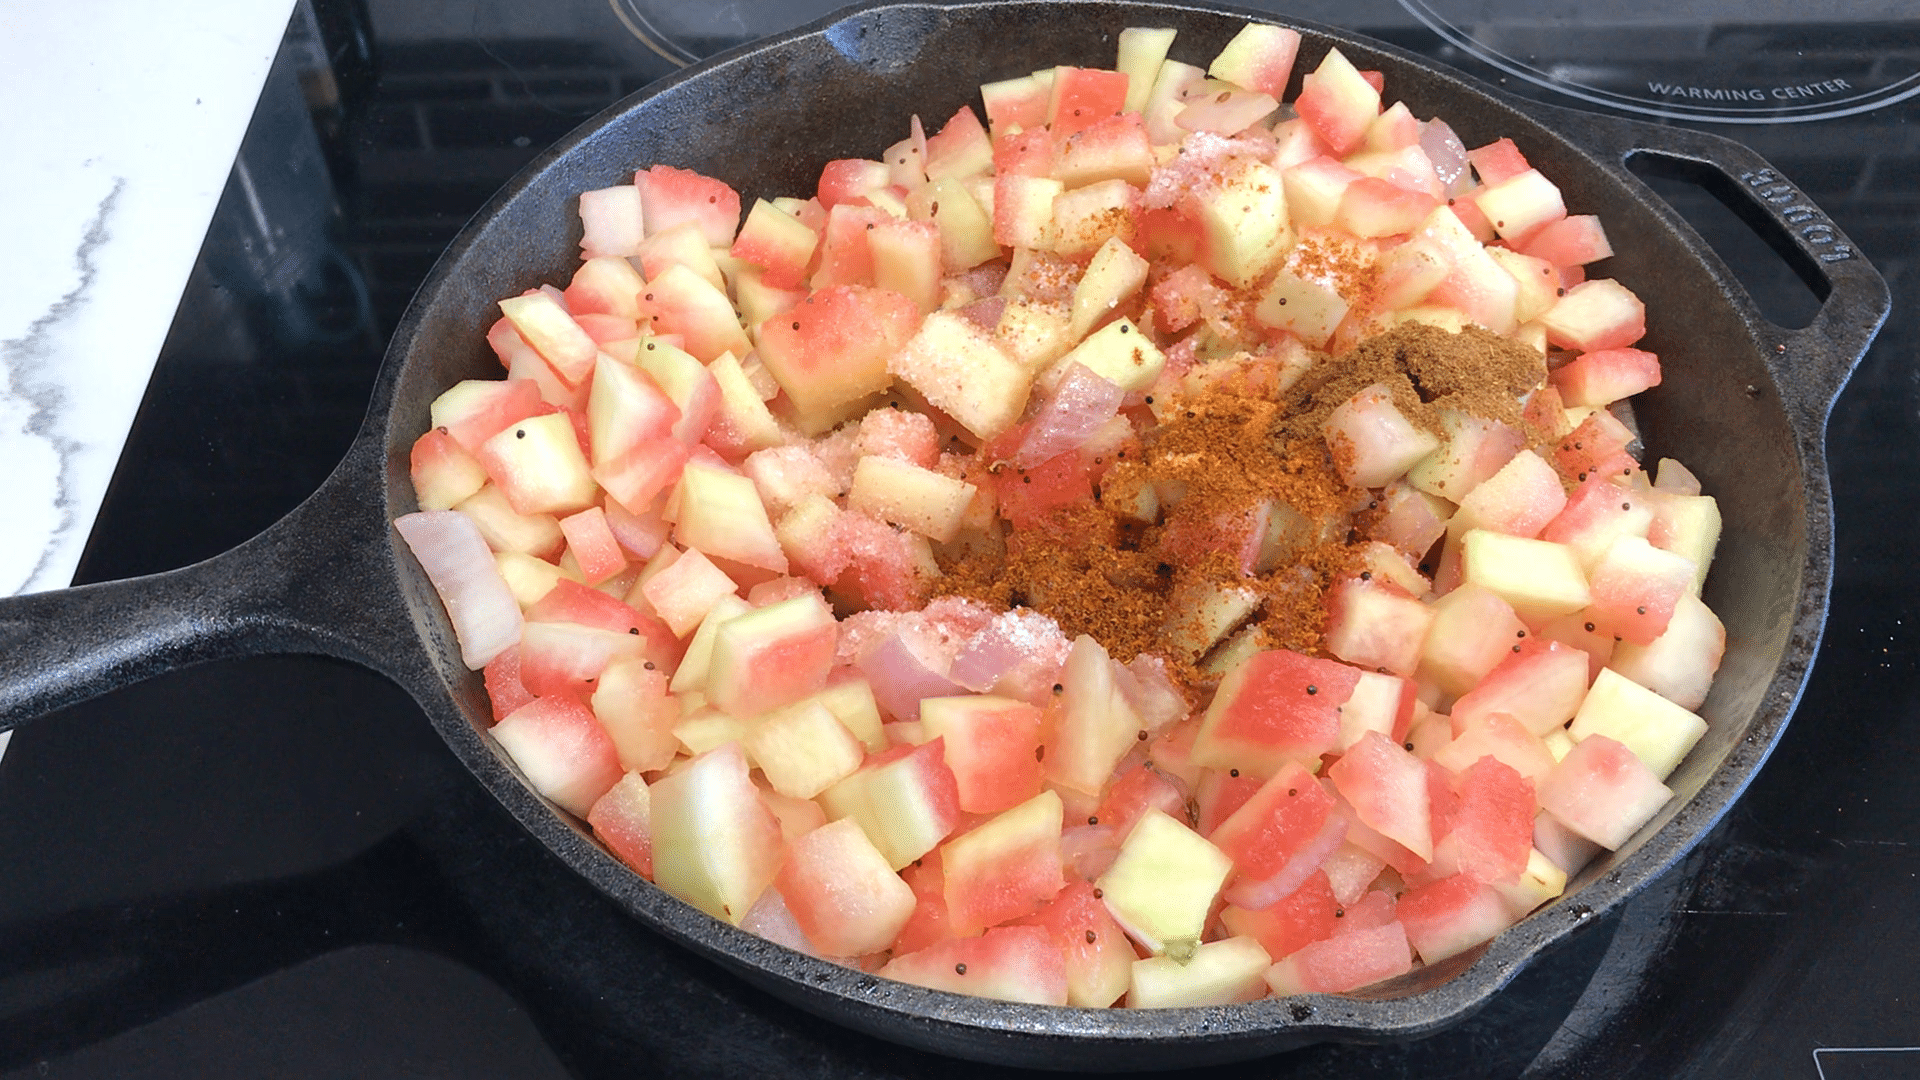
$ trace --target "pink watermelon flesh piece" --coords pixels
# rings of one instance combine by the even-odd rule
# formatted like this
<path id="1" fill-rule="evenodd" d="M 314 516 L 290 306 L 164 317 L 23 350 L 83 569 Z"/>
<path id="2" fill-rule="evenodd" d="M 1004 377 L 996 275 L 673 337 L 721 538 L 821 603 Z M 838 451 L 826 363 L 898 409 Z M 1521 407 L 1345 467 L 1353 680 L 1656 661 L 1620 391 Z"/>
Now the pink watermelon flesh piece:
<path id="1" fill-rule="evenodd" d="M 1339 935 L 1305 946 L 1270 970 L 1269 982 L 1278 993 L 1343 993 L 1411 972 L 1413 955 L 1403 925 L 1396 921 L 1380 927 Z"/>
<path id="2" fill-rule="evenodd" d="M 571 696 L 539 698 L 512 713 L 493 727 L 491 733 L 538 792 L 577 816 L 586 818 L 596 801 L 618 782 L 623 775 L 613 744 L 589 708 Z"/>
<path id="3" fill-rule="evenodd" d="M 1228 931 L 1236 935 L 1254 937 L 1274 959 L 1283 959 L 1309 944 L 1332 937 L 1341 922 L 1336 912 L 1340 907 L 1326 875 L 1317 870 L 1293 892 L 1266 908 L 1257 910 L 1233 906 L 1222 909 L 1221 918 Z"/>
<path id="4" fill-rule="evenodd" d="M 1513 923 L 1514 917 L 1498 891 L 1466 874 L 1461 874 L 1410 890 L 1398 899 L 1397 914 L 1409 940 L 1422 959 L 1431 964 L 1457 954 L 1488 940 Z"/>
<path id="5" fill-rule="evenodd" d="M 629 773 L 598 799 L 590 809 L 587 818 L 597 837 L 619 858 L 643 877 L 652 878 L 652 852 L 648 789 L 638 774 Z"/>
<path id="6" fill-rule="evenodd" d="M 1378 732 L 1369 732 L 1329 768 L 1329 776 L 1342 795 L 1351 803 L 1360 822 L 1404 847 L 1421 860 L 1431 859 L 1432 840 L 1426 764 Z"/>
<path id="7" fill-rule="evenodd" d="M 940 941 L 916 952 L 896 956 L 878 971 L 881 976 L 949 992 L 1031 1004 L 1066 1005 L 1068 989 L 1065 960 L 1046 929 L 1034 926 L 1005 926 L 989 930 L 979 937 Z"/>
<path id="8" fill-rule="evenodd" d="M 1016 925 L 1030 925 L 1046 929 L 1061 952 L 1069 989 L 1069 1003 L 1081 1007 L 1105 1007 L 1113 1004 L 1120 994 L 1113 992 L 1115 982 L 1123 993 L 1127 982 L 1126 975 L 1137 955 L 1125 932 L 1114 920 L 1089 881 L 1076 881 L 1067 885 L 1035 914 L 1016 921 Z M 1120 970 L 1117 980 L 1114 973 L 1116 966 Z"/>

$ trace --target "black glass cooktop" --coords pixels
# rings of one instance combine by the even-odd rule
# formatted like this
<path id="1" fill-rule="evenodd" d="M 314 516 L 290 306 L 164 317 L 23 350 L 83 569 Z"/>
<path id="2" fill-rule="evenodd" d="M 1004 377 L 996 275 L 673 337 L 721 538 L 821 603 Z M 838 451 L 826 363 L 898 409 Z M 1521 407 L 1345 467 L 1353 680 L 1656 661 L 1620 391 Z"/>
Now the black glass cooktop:
<path id="1" fill-rule="evenodd" d="M 766 997 L 638 927 L 544 852 L 469 778 L 404 694 L 378 676 L 328 660 L 272 658 L 192 669 L 85 704 L 19 731 L 0 772 L 0 1073 L 60 1077 L 972 1077 L 994 1073 L 843 1032 Z M 1909 565 L 1920 518 L 1920 123 L 1920 25 L 1907 4 L 1717 0 L 1556 4 L 1514 0 L 1316 0 L 1274 9 L 1379 36 L 1539 100 L 1702 127 L 1746 141 L 1837 221 L 1894 286 L 1895 313 L 1834 411 L 1830 439 L 1838 534 L 1832 613 L 1809 692 L 1770 764 L 1708 842 L 1638 898 L 1529 968 L 1484 1012 L 1446 1032 L 1407 1045 L 1321 1047 L 1197 1075 L 1263 1077 L 1920 1077 L 1920 593 Z M 182 566 L 242 541 L 296 504 L 330 471 L 359 423 L 384 344 L 412 291 L 466 218 L 530 157 L 584 119 L 684 62 L 815 17 L 825 4 L 624 0 L 301 0 L 185 296 L 79 575 L 94 581 Z M 1768 247 L 1701 188 L 1654 180 L 1707 233 L 1776 322 L 1804 326 L 1819 303 Z"/>

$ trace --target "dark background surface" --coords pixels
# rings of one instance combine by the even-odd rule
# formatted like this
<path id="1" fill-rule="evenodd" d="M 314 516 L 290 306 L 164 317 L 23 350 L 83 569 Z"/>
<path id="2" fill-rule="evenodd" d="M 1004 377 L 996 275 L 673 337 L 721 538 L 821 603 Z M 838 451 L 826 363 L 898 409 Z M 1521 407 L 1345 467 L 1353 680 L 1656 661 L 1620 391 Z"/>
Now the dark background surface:
<path id="1" fill-rule="evenodd" d="M 832 1028 L 739 983 L 633 924 L 531 840 L 463 771 L 404 693 L 370 672 L 315 658 L 269 658 L 193 669 L 101 698 L 20 730 L 0 766 L 0 1073 L 74 1077 L 979 1076 L 996 1070 L 925 1056 Z M 1709 841 L 1627 907 L 1534 964 L 1482 1014 L 1427 1040 L 1389 1047 L 1324 1046 L 1196 1076 L 1920 1077 L 1920 959 L 1920 702 L 1910 553 L 1920 511 L 1915 252 L 1920 246 L 1920 143 L 1907 100 L 1821 122 L 1724 124 L 1827 210 L 1889 279 L 1894 315 L 1835 409 L 1829 443 L 1839 526 L 1832 614 L 1810 689 L 1770 764 Z M 78 578 L 113 579 L 190 564 L 244 540 L 298 503 L 332 468 L 359 424 L 387 335 L 439 252 L 490 193 L 549 142 L 686 59 L 800 22 L 819 7 L 760 4 L 314 0 L 301 3 L 188 287 Z M 1539 65 L 1622 86 L 1654 56 L 1705 83 L 1717 71 L 1763 71 L 1777 84 L 1897 82 L 1920 55 L 1915 27 L 1808 9 L 1717 22 L 1698 4 L 1651 31 L 1601 13 L 1550 16 L 1478 6 L 1477 41 L 1562 41 Z M 1782 325 L 1804 325 L 1818 301 L 1761 242 L 1699 188 L 1660 181 Z M 1375 34 L 1498 82 L 1502 78 L 1391 0 L 1287 6 L 1286 13 Z"/>

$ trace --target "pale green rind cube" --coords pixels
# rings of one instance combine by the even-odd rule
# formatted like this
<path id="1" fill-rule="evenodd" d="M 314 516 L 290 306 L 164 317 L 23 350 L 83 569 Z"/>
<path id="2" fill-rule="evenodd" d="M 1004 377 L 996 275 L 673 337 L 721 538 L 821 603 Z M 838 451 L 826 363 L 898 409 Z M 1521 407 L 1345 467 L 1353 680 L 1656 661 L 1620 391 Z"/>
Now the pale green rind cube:
<path id="1" fill-rule="evenodd" d="M 1061 360 L 1062 366 L 1077 362 L 1129 393 L 1146 390 L 1157 380 L 1165 365 L 1165 355 L 1130 319 L 1122 318 L 1109 323 L 1085 339 Z"/>
<path id="2" fill-rule="evenodd" d="M 1664 780 L 1705 733 L 1707 725 L 1704 719 L 1610 669 L 1602 669 L 1568 728 L 1570 736 L 1577 741 L 1601 734 L 1623 744 L 1642 760 L 1657 779 Z"/>
<path id="3" fill-rule="evenodd" d="M 717 918 L 738 925 L 777 873 L 784 848 L 778 820 L 762 801 L 749 776 L 748 764 L 737 746 L 723 746 L 649 786 L 655 885 Z"/>
<path id="4" fill-rule="evenodd" d="M 795 798 L 810 799 L 858 769 L 865 755 L 865 746 L 821 702 L 805 701 L 771 713 L 756 723 L 742 742 L 776 792 Z"/>
<path id="5" fill-rule="evenodd" d="M 1139 942 L 1155 954 L 1192 955 L 1200 941 L 1211 906 L 1232 869 L 1232 860 L 1204 838 L 1158 809 L 1148 809 L 1128 835 L 1115 862 L 1097 882 L 1109 912 Z"/>
<path id="6" fill-rule="evenodd" d="M 1129 77 L 1128 89 L 1123 112 L 1139 112 L 1143 110 L 1163 62 L 1178 32 L 1170 28 L 1129 27 L 1121 31 L 1118 38 L 1116 69 Z"/>
<path id="7" fill-rule="evenodd" d="M 865 678 L 851 678 L 832 684 L 808 700 L 817 701 L 823 705 L 864 744 L 870 753 L 877 753 L 887 748 L 888 741 L 883 730 L 883 721 L 869 683 Z"/>
<path id="8" fill-rule="evenodd" d="M 1135 961 L 1131 968 L 1131 983 L 1127 1004 L 1133 1008 L 1162 1008 L 1236 1004 L 1264 998 L 1269 990 L 1264 977 L 1273 960 L 1254 938 L 1237 936 L 1199 945 L 1185 964 L 1169 956 L 1157 956 Z"/>
<path id="9" fill-rule="evenodd" d="M 721 623 L 752 610 L 752 606 L 740 596 L 728 596 L 720 599 L 708 612 L 690 640 L 687 648 L 669 683 L 669 690 L 677 694 L 691 691 L 704 690 L 711 657 L 714 638 Z"/>
<path id="10" fill-rule="evenodd" d="M 677 513 L 674 538 L 682 547 L 697 548 L 706 555 L 722 557 L 783 574 L 788 570 L 786 558 L 752 479 L 713 465 L 690 461 L 684 468 L 677 490 Z"/>
<path id="11" fill-rule="evenodd" d="M 1494 883 L 1493 888 L 1498 891 L 1516 916 L 1524 916 L 1544 903 L 1561 895 L 1565 889 L 1568 874 L 1549 859 L 1537 848 L 1530 848 L 1526 868 L 1515 883 Z"/>
<path id="12" fill-rule="evenodd" d="M 672 728 L 673 735 L 690 755 L 697 756 L 716 749 L 728 743 L 740 741 L 752 728 L 751 721 L 739 718 L 710 707 L 702 707 L 690 713 Z"/>
<path id="13" fill-rule="evenodd" d="M 913 338 L 889 360 L 889 371 L 919 392 L 930 404 L 948 413 L 972 434 L 984 440 L 993 438 L 1017 421 L 1026 404 L 1032 378 L 1027 369 L 1006 355 L 987 334 L 962 317 L 945 311 L 929 315 Z"/>
<path id="14" fill-rule="evenodd" d="M 1197 217 L 1206 234 L 1214 272 L 1236 288 L 1248 288 L 1275 265 L 1294 241 L 1281 172 L 1267 163 L 1243 158 L 1232 173 L 1220 177 L 1216 188 L 1200 197 Z"/>
<path id="15" fill-rule="evenodd" d="M 1591 600 L 1586 577 L 1573 550 L 1564 545 L 1474 529 L 1462 536 L 1462 572 L 1465 580 L 1479 585 L 1505 600 L 1523 618 L 1545 619 L 1570 614 L 1590 606 Z"/>
<path id="16" fill-rule="evenodd" d="M 943 543 L 952 540 L 959 531 L 968 507 L 977 493 L 976 486 L 892 457 L 869 455 L 858 459 L 848 497 L 848 509 L 865 513 Z"/>
<path id="17" fill-rule="evenodd" d="M 1675 495 L 1670 497 L 1668 508 L 1668 538 L 1664 548 L 1691 560 L 1695 567 L 1695 576 L 1689 591 L 1696 597 L 1700 594 L 1722 530 L 1722 518 L 1714 497 L 1705 495 L 1689 496 Z"/>

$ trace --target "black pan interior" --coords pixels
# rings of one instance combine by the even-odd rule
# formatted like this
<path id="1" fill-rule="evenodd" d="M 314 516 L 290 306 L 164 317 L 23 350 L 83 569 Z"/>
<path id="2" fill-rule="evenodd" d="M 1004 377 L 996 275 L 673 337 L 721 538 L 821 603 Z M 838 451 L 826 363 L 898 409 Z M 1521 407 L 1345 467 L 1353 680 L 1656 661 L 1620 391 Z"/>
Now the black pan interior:
<path id="1" fill-rule="evenodd" d="M 1471 1014 L 1531 956 L 1637 888 L 1699 839 L 1760 765 L 1802 684 L 1825 608 L 1826 498 L 1817 433 L 1796 432 L 1746 310 L 1712 260 L 1618 165 L 1587 154 L 1502 99 L 1391 48 L 1308 26 L 1294 82 L 1335 43 L 1360 66 L 1386 72 L 1388 98 L 1452 123 L 1470 147 L 1506 135 L 1561 186 L 1571 211 L 1601 213 L 1618 254 L 1592 271 L 1624 281 L 1649 303 L 1648 348 L 1660 353 L 1666 381 L 1636 406 L 1648 462 L 1665 455 L 1683 459 L 1720 503 L 1726 528 L 1705 597 L 1729 628 L 1726 664 L 1704 709 L 1710 733 L 1668 782 L 1689 802 L 1666 812 L 1631 845 L 1581 874 L 1577 890 L 1483 949 L 1360 998 L 1319 998 L 1216 1009 L 1134 1013 L 1007 1006 L 886 983 L 798 956 L 722 925 L 652 889 L 598 848 L 568 816 L 531 795 L 483 734 L 487 713 L 477 677 L 460 666 L 442 615 L 411 559 L 398 554 L 395 566 L 438 675 L 422 692 L 429 715 L 472 770 L 562 859 L 644 920 L 806 1009 L 898 1041 L 977 1059 L 1060 1068 L 1143 1068 L 1250 1057 L 1325 1038 L 1405 1038 Z M 734 52 L 646 91 L 601 115 L 545 155 L 483 211 L 441 261 L 396 333 L 372 410 L 384 418 L 385 502 L 392 516 L 415 509 L 407 480 L 407 448 L 427 428 L 429 401 L 458 379 L 502 376 L 482 334 L 499 312 L 494 302 L 540 282 L 565 280 L 579 260 L 574 192 L 629 181 L 635 169 L 660 162 L 695 169 L 728 181 L 747 199 L 811 191 L 826 160 L 873 156 L 905 134 L 909 113 L 934 129 L 961 105 L 977 105 L 979 84 L 1062 63 L 1111 67 L 1118 30 L 1131 25 L 1177 26 L 1174 57 L 1203 65 L 1250 16 L 1216 9 L 1137 3 L 1011 2 L 954 6 L 904 5 L 876 8 Z"/>

